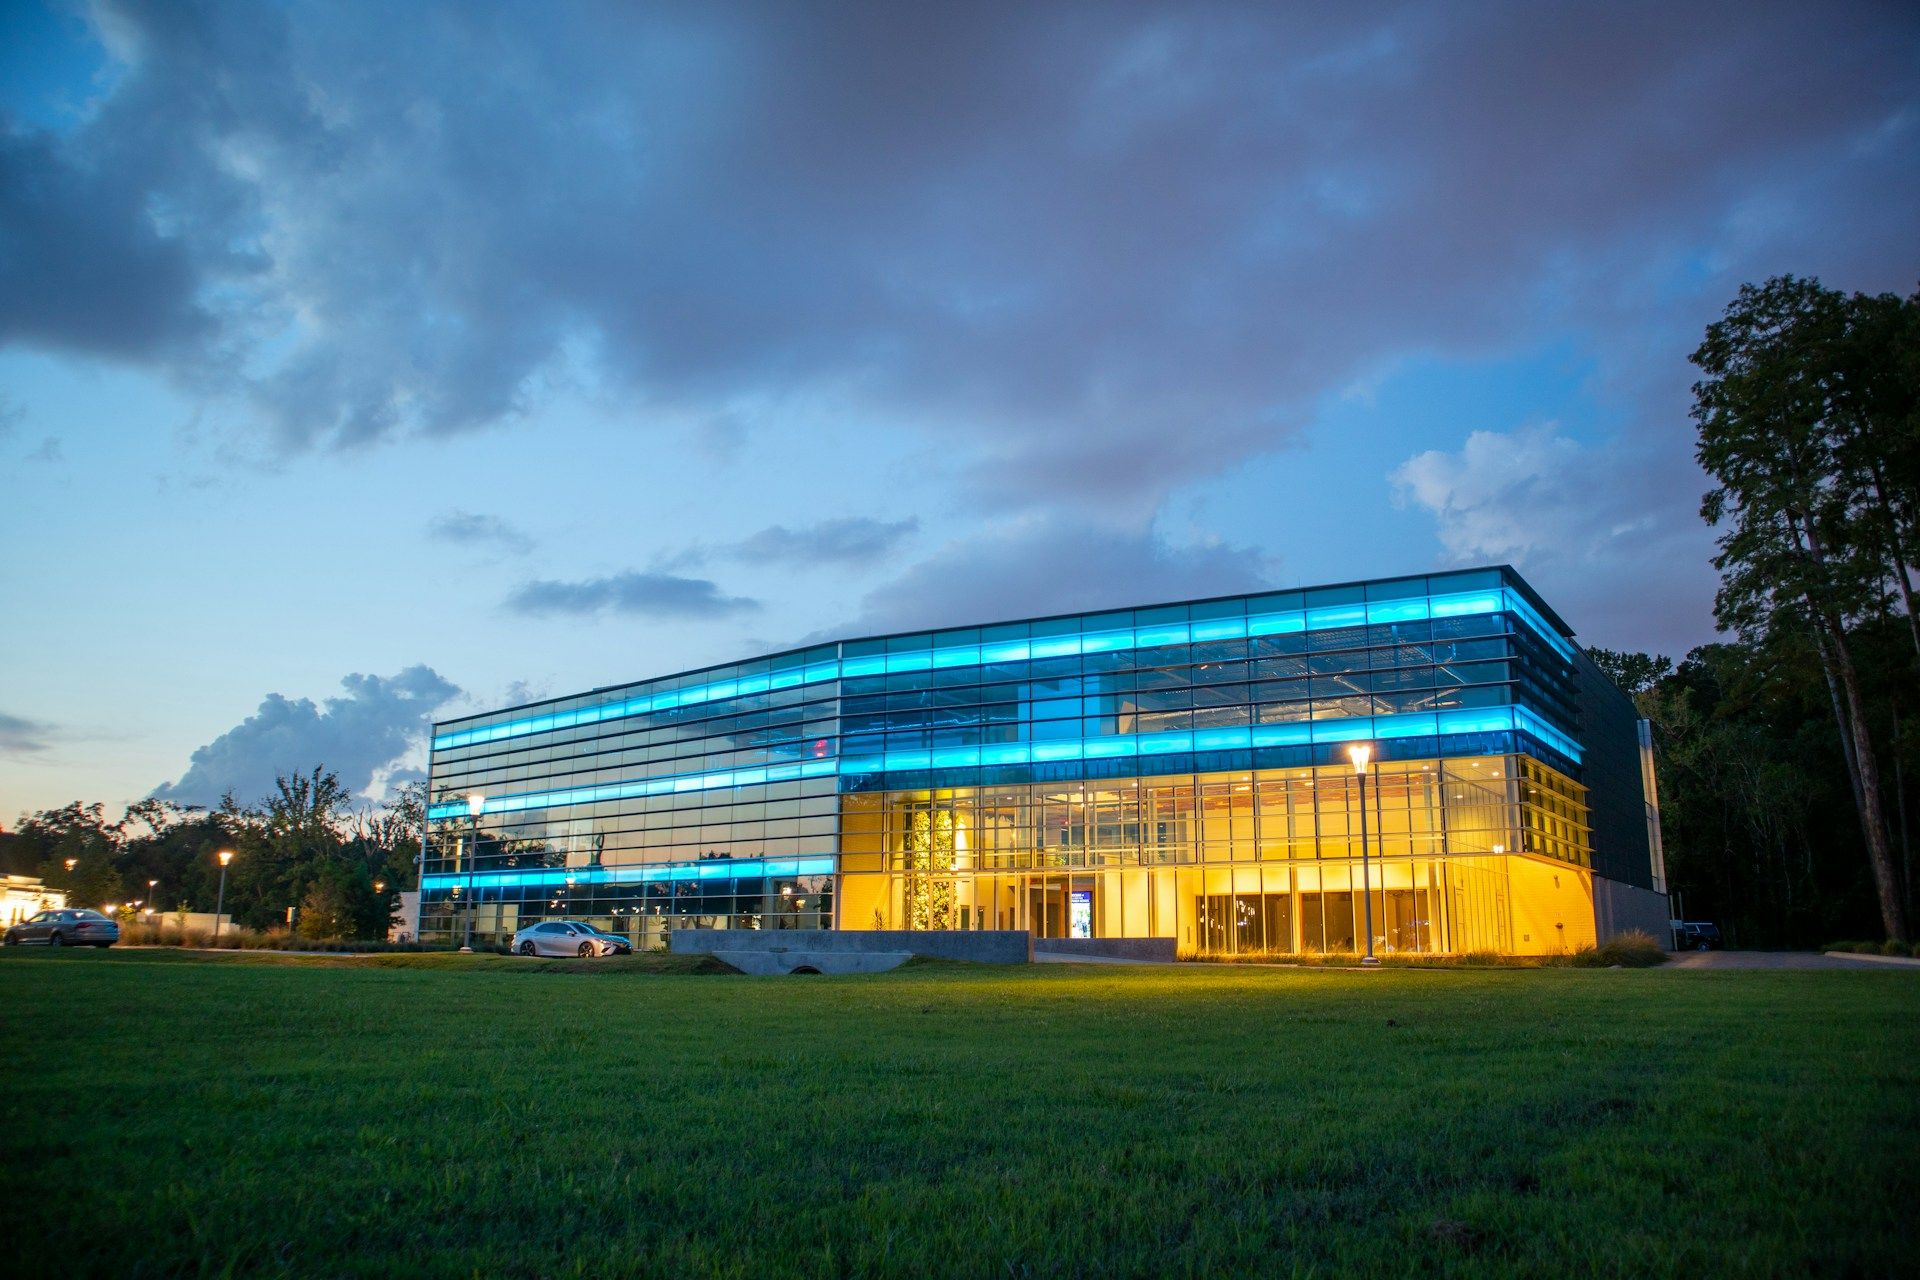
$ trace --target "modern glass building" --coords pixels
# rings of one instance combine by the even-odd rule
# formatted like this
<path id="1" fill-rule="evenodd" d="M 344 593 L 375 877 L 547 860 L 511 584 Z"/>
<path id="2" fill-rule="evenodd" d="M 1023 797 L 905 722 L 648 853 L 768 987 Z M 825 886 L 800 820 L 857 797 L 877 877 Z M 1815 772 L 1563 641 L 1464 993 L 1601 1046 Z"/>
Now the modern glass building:
<path id="1" fill-rule="evenodd" d="M 838 642 L 441 723 L 434 727 L 420 934 L 495 944 L 540 917 L 586 918 L 652 947 L 672 928 L 1020 929 L 1044 938 L 1169 937 L 1191 952 L 1363 950 L 1369 895 L 1376 951 L 1547 953 L 1575 949 L 1630 925 L 1661 934 L 1667 915 L 1649 756 L 1631 704 L 1574 645 L 1570 629 L 1510 567 L 1492 568 Z M 1369 748 L 1364 775 L 1352 763 L 1358 743 Z"/>

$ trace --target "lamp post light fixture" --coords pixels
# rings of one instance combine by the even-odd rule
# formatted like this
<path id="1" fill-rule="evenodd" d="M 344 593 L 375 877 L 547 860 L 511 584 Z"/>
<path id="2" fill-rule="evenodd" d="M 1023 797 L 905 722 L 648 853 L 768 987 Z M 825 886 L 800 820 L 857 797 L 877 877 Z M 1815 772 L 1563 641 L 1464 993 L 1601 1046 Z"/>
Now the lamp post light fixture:
<path id="1" fill-rule="evenodd" d="M 221 931 L 224 909 L 224 892 L 228 866 L 236 854 L 231 850 L 221 850 L 216 855 L 220 864 L 221 871 L 216 909 L 216 917 L 214 935 L 216 943 Z"/>
<path id="2" fill-rule="evenodd" d="M 477 899 L 474 893 L 474 876 L 478 853 L 479 821 L 485 806 L 485 794 L 476 792 L 468 795 L 467 800 L 472 823 L 468 857 L 469 878 L 468 883 L 468 909 L 464 944 L 460 949 L 461 953 L 472 954 L 472 946 L 474 919 L 477 912 Z"/>
<path id="3" fill-rule="evenodd" d="M 1360 825 L 1362 852 L 1363 894 L 1366 941 L 1366 953 L 1360 962 L 1364 965 L 1378 965 L 1378 960 L 1374 953 L 1374 925 L 1372 907 L 1368 842 L 1367 783 L 1373 748 L 1369 743 L 1355 743 L 1348 747 L 1347 754 L 1354 767 L 1359 787 Z"/>

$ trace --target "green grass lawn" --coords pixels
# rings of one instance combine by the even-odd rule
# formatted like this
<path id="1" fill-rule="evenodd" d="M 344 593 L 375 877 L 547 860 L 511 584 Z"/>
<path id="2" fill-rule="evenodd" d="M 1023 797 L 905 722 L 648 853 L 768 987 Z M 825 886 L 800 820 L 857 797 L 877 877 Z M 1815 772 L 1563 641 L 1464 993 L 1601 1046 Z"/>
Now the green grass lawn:
<path id="1" fill-rule="evenodd" d="M 320 959 L 141 952 L 59 955 L 11 952 L 0 960 L 0 1022 L 6 1049 L 0 1240 L 53 1273 L 554 1276 L 1479 1274 L 1669 1276 L 1914 1274 L 1920 1128 L 1920 972 L 1330 971 L 1212 967 L 918 967 L 876 977 L 755 979 L 690 972 L 685 960 L 582 963 L 443 956 Z"/>

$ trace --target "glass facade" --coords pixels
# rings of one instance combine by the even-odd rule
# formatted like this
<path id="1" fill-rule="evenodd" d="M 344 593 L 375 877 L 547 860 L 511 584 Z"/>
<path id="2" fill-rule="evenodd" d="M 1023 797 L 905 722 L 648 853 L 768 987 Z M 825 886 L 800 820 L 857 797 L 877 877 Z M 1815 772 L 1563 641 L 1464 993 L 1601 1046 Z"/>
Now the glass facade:
<path id="1" fill-rule="evenodd" d="M 421 930 L 427 938 L 465 931 L 492 943 L 542 915 L 586 918 L 653 946 L 668 927 L 1019 928 L 1044 936 L 1164 936 L 1194 950 L 1352 950 L 1372 891 L 1377 949 L 1545 951 L 1592 940 L 1593 803 L 1583 773 L 1596 693 L 1566 629 L 1512 570 L 1500 568 L 844 642 L 442 724 L 434 734 Z M 1376 761 L 1367 779 L 1367 859 L 1361 860 L 1359 787 L 1346 748 L 1366 741 Z M 1646 860 L 1644 828 L 1637 853 L 1602 834 L 1605 858 Z"/>

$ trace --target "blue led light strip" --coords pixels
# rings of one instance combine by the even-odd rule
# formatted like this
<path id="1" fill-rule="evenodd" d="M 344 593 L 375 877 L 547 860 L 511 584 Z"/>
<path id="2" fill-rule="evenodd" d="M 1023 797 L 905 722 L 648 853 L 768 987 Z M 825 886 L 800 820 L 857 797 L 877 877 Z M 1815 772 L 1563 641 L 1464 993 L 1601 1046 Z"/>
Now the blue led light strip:
<path id="1" fill-rule="evenodd" d="M 471 877 L 464 873 L 438 873 L 422 876 L 422 890 L 447 889 L 465 886 L 470 881 L 477 887 L 516 886 L 556 887 L 566 885 L 701 881 L 720 879 L 834 874 L 836 858 L 828 856 L 796 859 L 715 859 L 691 864 L 576 867 L 510 871 L 475 872 Z"/>
<path id="2" fill-rule="evenodd" d="M 583 787 L 485 798 L 483 813 L 490 814 L 715 789 L 833 775 L 839 773 L 837 758 L 829 757 L 793 764 L 754 766 L 740 769 L 673 775 Z M 430 806 L 429 818 L 440 819 L 470 815 L 465 799 Z"/>
<path id="3" fill-rule="evenodd" d="M 1358 626 L 1507 612 L 1520 617 L 1559 654 L 1571 661 L 1574 649 L 1516 591 L 1502 589 L 1278 612 L 1222 619 L 824 661 L 775 673 L 714 682 L 656 694 L 436 735 L 432 745 L 437 749 L 526 735 L 856 676 L 961 667 Z"/>
<path id="4" fill-rule="evenodd" d="M 1237 750 L 1309 744 L 1523 730 L 1577 763 L 1584 755 L 1578 743 L 1523 706 L 1324 719 L 1290 724 L 1174 731 L 960 747 L 812 760 L 797 764 L 676 775 L 600 785 L 486 798 L 483 813 L 494 814 L 648 796 L 736 787 L 801 778 L 852 774 L 1025 764 Z M 469 816 L 465 799 L 431 805 L 428 817 L 438 820 Z"/>

